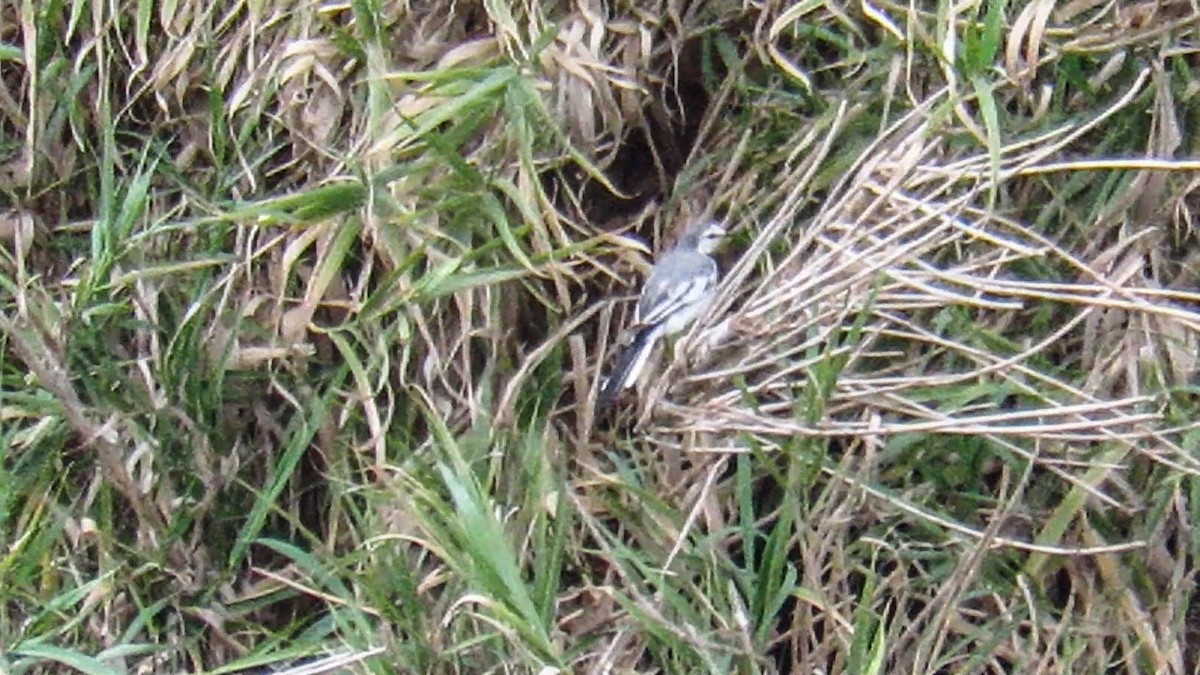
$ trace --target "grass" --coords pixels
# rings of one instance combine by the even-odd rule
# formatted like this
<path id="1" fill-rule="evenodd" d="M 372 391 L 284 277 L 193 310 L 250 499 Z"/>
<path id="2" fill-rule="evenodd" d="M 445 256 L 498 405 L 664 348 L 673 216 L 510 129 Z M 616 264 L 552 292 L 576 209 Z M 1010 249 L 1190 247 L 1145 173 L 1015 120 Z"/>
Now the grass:
<path id="1" fill-rule="evenodd" d="M 1196 672 L 1199 651 L 1193 595 L 1200 512 L 1196 371 L 1200 325 L 1193 132 L 1198 113 L 1191 42 L 1200 17 L 1187 2 L 1097 6 L 1036 3 L 664 3 L 584 11 L 568 3 L 412 3 L 377 0 L 297 8 L 288 3 L 61 2 L 0 4 L 0 564 L 0 672 L 784 672 L 883 673 Z M 732 228 L 719 301 L 615 416 L 596 419 L 591 404 L 649 260 L 688 220 L 716 216 Z"/>

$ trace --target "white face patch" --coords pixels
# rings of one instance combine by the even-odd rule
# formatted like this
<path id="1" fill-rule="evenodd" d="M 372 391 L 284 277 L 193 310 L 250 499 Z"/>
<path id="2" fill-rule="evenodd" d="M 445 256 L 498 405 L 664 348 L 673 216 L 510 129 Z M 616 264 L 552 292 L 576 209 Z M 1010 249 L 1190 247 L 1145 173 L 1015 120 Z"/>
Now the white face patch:
<path id="1" fill-rule="evenodd" d="M 701 234 L 696 246 L 700 252 L 706 254 L 712 254 L 726 235 L 726 231 L 719 225 L 712 223 Z"/>

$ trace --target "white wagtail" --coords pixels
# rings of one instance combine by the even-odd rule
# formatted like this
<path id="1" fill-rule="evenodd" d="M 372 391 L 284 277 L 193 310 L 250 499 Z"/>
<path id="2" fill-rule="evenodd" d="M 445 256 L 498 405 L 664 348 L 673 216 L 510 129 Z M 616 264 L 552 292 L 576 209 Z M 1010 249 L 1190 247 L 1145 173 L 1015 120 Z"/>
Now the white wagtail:
<path id="1" fill-rule="evenodd" d="M 598 406 L 604 408 L 622 391 L 636 383 L 660 336 L 680 333 L 708 307 L 719 279 L 718 267 L 711 255 L 727 233 L 717 222 L 703 221 L 689 227 L 670 250 L 659 258 L 643 288 L 636 309 L 633 328 L 635 337 L 618 359 L 616 367 L 602 385 L 598 398 Z"/>

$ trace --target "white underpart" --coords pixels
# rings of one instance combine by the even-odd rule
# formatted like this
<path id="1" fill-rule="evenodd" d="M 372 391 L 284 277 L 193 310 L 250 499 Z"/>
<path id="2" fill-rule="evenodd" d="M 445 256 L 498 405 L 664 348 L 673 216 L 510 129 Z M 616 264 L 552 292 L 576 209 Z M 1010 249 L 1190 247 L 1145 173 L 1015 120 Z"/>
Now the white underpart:
<path id="1" fill-rule="evenodd" d="M 665 321 L 655 328 L 645 341 L 631 363 L 625 376 L 617 389 L 625 389 L 635 385 L 656 345 L 663 335 L 674 335 L 683 331 L 706 310 L 711 301 L 711 290 L 701 300 L 684 306 L 677 310 Z"/>
<path id="2" fill-rule="evenodd" d="M 671 335 L 679 333 L 686 329 L 697 317 L 701 315 L 711 302 L 711 291 L 706 291 L 704 298 L 697 302 L 694 302 L 677 310 L 664 324 L 665 333 Z"/>

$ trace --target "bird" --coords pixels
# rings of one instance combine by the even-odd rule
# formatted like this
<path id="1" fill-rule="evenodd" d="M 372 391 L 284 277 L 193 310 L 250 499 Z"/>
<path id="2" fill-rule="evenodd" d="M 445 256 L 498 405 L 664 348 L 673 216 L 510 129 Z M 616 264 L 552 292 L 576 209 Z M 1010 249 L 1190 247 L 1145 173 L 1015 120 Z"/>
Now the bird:
<path id="1" fill-rule="evenodd" d="M 695 223 L 686 229 L 677 242 L 656 261 L 642 290 L 636 308 L 633 326 L 634 338 L 618 358 L 616 366 L 602 385 L 597 400 L 598 409 L 607 407 L 619 393 L 636 383 L 655 345 L 662 336 L 680 333 L 705 310 L 712 299 L 719 277 L 719 269 L 712 255 L 727 234 L 725 228 L 715 221 L 706 220 Z"/>

